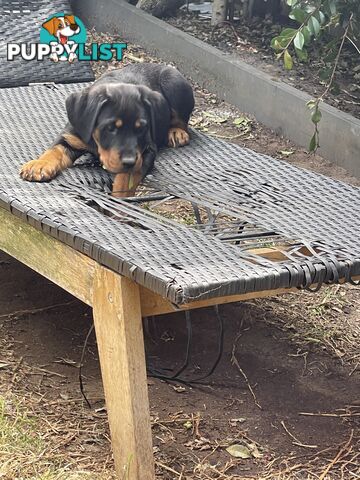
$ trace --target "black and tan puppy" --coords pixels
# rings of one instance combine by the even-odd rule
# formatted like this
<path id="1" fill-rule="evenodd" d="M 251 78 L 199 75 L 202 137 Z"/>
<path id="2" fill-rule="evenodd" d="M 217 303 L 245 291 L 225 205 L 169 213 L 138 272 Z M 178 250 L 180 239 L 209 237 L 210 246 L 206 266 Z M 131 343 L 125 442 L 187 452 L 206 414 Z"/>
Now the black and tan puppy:
<path id="1" fill-rule="evenodd" d="M 21 178 L 30 181 L 49 181 L 63 170 L 71 166 L 78 157 L 85 152 L 91 152 L 98 156 L 104 168 L 115 174 L 113 186 L 113 195 L 120 197 L 133 195 L 138 185 L 152 168 L 158 148 L 167 145 L 174 147 L 186 145 L 189 141 L 188 126 L 189 118 L 194 106 L 194 99 L 191 86 L 183 76 L 173 67 L 155 64 L 136 64 L 105 74 L 93 84 L 79 92 L 72 94 L 65 100 L 69 123 L 50 149 L 46 151 L 38 158 L 23 165 L 20 171 Z"/>

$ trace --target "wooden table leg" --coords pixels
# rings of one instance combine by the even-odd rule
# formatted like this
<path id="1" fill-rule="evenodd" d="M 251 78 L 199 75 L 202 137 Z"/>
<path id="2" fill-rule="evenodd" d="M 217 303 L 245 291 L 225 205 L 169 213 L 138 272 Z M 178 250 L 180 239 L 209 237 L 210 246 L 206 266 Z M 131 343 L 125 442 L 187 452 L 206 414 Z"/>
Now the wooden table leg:
<path id="1" fill-rule="evenodd" d="M 93 296 L 93 309 L 96 334 L 111 435 L 116 469 L 119 480 L 151 480 L 155 478 L 147 384 L 139 288 L 135 283 L 99 265 L 95 274 Z"/>

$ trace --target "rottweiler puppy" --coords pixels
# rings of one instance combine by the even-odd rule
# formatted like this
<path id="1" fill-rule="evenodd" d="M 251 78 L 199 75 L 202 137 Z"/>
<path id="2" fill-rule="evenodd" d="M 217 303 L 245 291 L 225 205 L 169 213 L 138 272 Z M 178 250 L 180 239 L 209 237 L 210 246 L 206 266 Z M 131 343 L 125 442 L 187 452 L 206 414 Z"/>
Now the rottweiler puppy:
<path id="1" fill-rule="evenodd" d="M 19 174 L 24 180 L 41 182 L 50 180 L 63 170 L 71 166 L 75 160 L 85 152 L 91 152 L 97 156 L 105 169 L 115 174 L 113 185 L 113 195 L 119 197 L 132 196 L 141 180 L 148 174 L 153 166 L 158 149 L 163 146 L 179 147 L 189 143 L 188 122 L 194 106 L 194 97 L 190 84 L 175 68 L 158 64 L 144 64 L 130 64 L 119 70 L 115 70 L 105 74 L 90 86 L 70 95 L 66 100 L 66 108 L 69 122 L 51 147 L 38 158 L 23 165 Z"/>

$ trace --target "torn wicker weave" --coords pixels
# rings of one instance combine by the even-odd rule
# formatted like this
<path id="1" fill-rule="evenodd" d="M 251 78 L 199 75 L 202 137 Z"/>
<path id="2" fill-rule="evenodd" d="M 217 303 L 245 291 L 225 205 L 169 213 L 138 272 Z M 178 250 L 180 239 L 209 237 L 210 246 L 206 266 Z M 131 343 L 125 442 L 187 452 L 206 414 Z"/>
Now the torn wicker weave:
<path id="1" fill-rule="evenodd" d="M 104 265 L 178 304 L 216 297 L 288 287 L 307 287 L 325 282 L 337 282 L 341 277 L 350 282 L 352 277 L 360 274 L 360 193 L 359 189 L 234 145 L 194 132 L 189 146 L 179 149 L 164 149 L 158 156 L 155 169 L 144 183 L 156 198 L 178 198 L 193 206 L 198 223 L 184 225 L 142 206 L 141 202 L 115 199 L 110 196 L 112 176 L 98 166 L 80 165 L 66 171 L 49 183 L 30 183 L 19 179 L 18 170 L 20 165 L 38 156 L 49 146 L 66 121 L 65 96 L 84 85 L 70 85 L 20 87 L 15 89 L 0 89 L 0 205 L 28 223 Z M 257 254 L 256 249 L 263 246 L 283 250 L 283 259 L 272 261 Z"/>

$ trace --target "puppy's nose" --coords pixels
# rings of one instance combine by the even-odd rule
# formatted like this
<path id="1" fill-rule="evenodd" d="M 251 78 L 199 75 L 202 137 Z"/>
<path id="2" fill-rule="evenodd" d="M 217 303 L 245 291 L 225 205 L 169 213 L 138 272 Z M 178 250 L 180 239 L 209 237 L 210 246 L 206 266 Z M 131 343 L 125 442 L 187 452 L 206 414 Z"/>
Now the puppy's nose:
<path id="1" fill-rule="evenodd" d="M 123 157 L 122 158 L 122 162 L 123 166 L 125 169 L 129 169 L 133 167 L 135 167 L 134 166 L 136 162 L 136 156 L 125 156 Z"/>
<path id="2" fill-rule="evenodd" d="M 70 24 L 70 29 L 74 31 L 75 31 L 79 28 L 77 24 Z"/>

